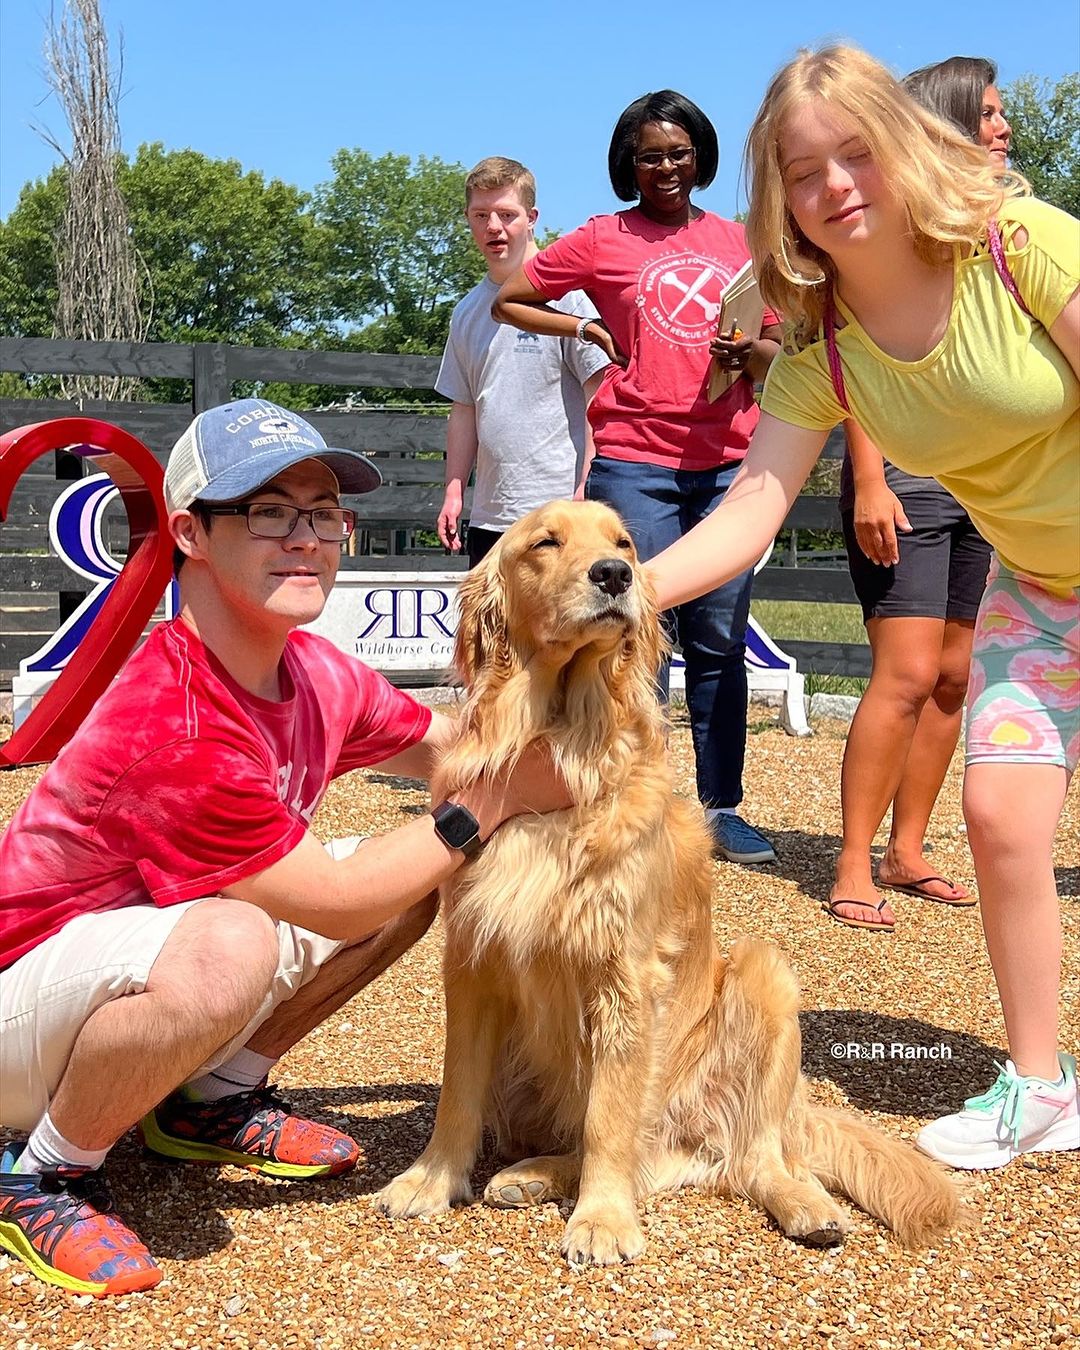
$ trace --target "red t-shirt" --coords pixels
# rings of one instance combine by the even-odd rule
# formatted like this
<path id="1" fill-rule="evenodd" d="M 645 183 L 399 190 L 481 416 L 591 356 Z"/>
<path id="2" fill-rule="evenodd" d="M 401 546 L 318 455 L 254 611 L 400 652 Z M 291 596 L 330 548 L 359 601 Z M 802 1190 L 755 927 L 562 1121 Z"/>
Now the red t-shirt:
<path id="1" fill-rule="evenodd" d="M 160 625 L 127 665 L 47 771 L 0 837 L 0 968 L 9 964 L 80 914 L 151 902 L 163 906 L 209 895 L 278 861 L 298 845 L 331 778 L 352 769 L 379 762 L 421 740 L 432 714 L 381 676 L 321 638 L 301 631 L 290 634 L 281 667 L 282 701 L 262 700 L 239 687 L 181 619 Z"/>
<path id="2" fill-rule="evenodd" d="M 743 227 L 706 211 L 683 226 L 673 228 L 653 222 L 636 208 L 594 218 L 525 262 L 523 270 L 534 287 L 552 300 L 575 288 L 585 290 L 629 362 L 625 371 L 612 364 L 588 410 L 597 453 L 615 459 L 646 462 L 670 468 L 705 469 L 743 458 L 759 416 L 750 379 L 742 378 L 712 404 L 707 400 L 711 339 L 715 337 L 721 292 L 750 257 Z M 765 310 L 763 327 L 780 322 L 772 310 Z"/>

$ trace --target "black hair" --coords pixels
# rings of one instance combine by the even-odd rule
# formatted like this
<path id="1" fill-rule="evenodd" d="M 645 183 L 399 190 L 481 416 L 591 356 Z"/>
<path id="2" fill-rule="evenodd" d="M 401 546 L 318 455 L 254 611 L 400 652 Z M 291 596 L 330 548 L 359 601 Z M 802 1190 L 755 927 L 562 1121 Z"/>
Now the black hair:
<path id="1" fill-rule="evenodd" d="M 203 526 L 206 531 L 210 530 L 213 517 L 207 505 L 197 500 L 191 503 L 187 509 Z M 187 558 L 186 554 L 174 545 L 173 556 L 173 569 L 174 575 L 178 576 Z"/>
<path id="2" fill-rule="evenodd" d="M 997 83 L 997 67 L 988 58 L 956 56 L 939 63 L 921 68 L 906 76 L 902 82 L 906 90 L 925 108 L 953 124 L 973 141 L 978 141 L 986 88 Z"/>
<path id="3" fill-rule="evenodd" d="M 713 181 L 718 167 L 719 149 L 715 128 L 699 107 L 683 95 L 670 89 L 642 95 L 628 106 L 619 117 L 613 131 L 608 153 L 609 178 L 616 197 L 625 202 L 637 201 L 639 194 L 634 162 L 640 129 L 648 123 L 667 122 L 679 126 L 687 133 L 696 152 L 696 169 L 695 186 L 705 188 Z"/>

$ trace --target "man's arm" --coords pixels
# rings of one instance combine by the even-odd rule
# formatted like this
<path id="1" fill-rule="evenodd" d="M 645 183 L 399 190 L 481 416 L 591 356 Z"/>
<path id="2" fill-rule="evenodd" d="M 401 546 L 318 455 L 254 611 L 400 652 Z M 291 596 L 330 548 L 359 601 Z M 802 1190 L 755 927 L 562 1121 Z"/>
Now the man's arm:
<path id="1" fill-rule="evenodd" d="M 225 888 L 225 894 L 255 904 L 276 920 L 296 924 L 335 940 L 359 941 L 427 895 L 463 865 L 464 854 L 446 845 L 435 832 L 433 818 L 427 814 L 391 831 L 364 841 L 350 857 L 334 861 L 311 833 L 306 834 L 294 850 L 264 870 Z M 542 745 L 529 747 L 510 774 L 493 782 L 482 781 L 453 795 L 450 800 L 468 808 L 479 822 L 481 839 L 486 840 L 501 824 L 514 815 L 566 809 L 573 804 L 567 788 L 553 769 L 548 751 Z M 435 744 L 445 732 L 435 732 Z"/>
<path id="2" fill-rule="evenodd" d="M 437 522 L 437 531 L 442 544 L 455 554 L 461 550 L 461 540 L 458 528 L 463 505 L 464 492 L 477 457 L 478 444 L 475 405 L 454 401 L 451 407 L 447 430 L 444 498 Z"/>
<path id="3" fill-rule="evenodd" d="M 591 424 L 586 417 L 584 452 L 578 482 L 575 487 L 574 500 L 585 500 L 585 485 L 595 454 L 595 448 Z M 604 378 L 605 371 L 601 369 L 588 378 L 582 386 L 585 398 L 586 410 L 595 396 Z"/>
<path id="4" fill-rule="evenodd" d="M 433 710 L 430 725 L 421 740 L 390 758 L 379 762 L 375 767 L 381 772 L 428 781 L 431 777 L 435 767 L 457 736 L 458 724 L 455 720 Z"/>

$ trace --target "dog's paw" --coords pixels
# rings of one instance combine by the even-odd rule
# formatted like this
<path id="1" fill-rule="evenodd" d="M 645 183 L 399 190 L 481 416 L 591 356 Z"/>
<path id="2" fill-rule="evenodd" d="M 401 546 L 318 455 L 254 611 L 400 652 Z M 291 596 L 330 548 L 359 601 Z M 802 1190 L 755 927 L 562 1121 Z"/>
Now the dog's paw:
<path id="1" fill-rule="evenodd" d="M 391 1218 L 425 1217 L 449 1211 L 455 1204 L 468 1203 L 472 1198 L 471 1189 L 467 1182 L 455 1183 L 448 1177 L 414 1166 L 394 1179 L 373 1197 L 373 1206 L 384 1215 Z"/>
<path id="2" fill-rule="evenodd" d="M 831 1204 L 827 1209 L 819 1205 L 795 1214 L 789 1214 L 782 1226 L 785 1235 L 804 1245 L 817 1248 L 835 1247 L 842 1245 L 852 1226 L 850 1218 L 837 1206 Z"/>
<path id="3" fill-rule="evenodd" d="M 483 1200 L 486 1205 L 497 1208 L 525 1208 L 542 1204 L 549 1200 L 561 1198 L 549 1192 L 550 1188 L 545 1181 L 537 1179 L 516 1181 L 508 1180 L 501 1182 L 496 1177 L 485 1189 Z"/>
<path id="4" fill-rule="evenodd" d="M 546 1155 L 521 1161 L 504 1168 L 491 1178 L 484 1192 L 484 1203 L 497 1208 L 525 1208 L 563 1199 L 576 1194 L 581 1162 L 575 1155 Z"/>
<path id="5" fill-rule="evenodd" d="M 618 1211 L 583 1213 L 575 1211 L 568 1223 L 562 1240 L 562 1252 L 572 1266 L 609 1265 L 632 1261 L 645 1249 L 645 1238 L 636 1217 L 632 1212 L 625 1214 Z"/>
<path id="6" fill-rule="evenodd" d="M 804 1233 L 790 1235 L 797 1241 L 807 1246 L 817 1248 L 830 1248 L 842 1245 L 846 1236 L 845 1228 L 835 1221 L 828 1221 L 820 1227 L 812 1229 Z"/>

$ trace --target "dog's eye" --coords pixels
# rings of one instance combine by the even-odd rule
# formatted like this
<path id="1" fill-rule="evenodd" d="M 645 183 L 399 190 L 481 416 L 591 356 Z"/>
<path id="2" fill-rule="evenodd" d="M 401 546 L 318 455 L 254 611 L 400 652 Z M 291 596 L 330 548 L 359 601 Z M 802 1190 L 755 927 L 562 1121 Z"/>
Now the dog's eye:
<path id="1" fill-rule="evenodd" d="M 561 542 L 557 538 L 551 537 L 546 537 L 537 541 L 531 546 L 533 550 L 538 550 L 543 548 L 552 547 L 557 548 L 561 547 Z"/>
<path id="2" fill-rule="evenodd" d="M 632 542 L 629 537 L 624 537 L 617 540 L 616 547 L 620 549 L 627 550 L 632 549 Z"/>

